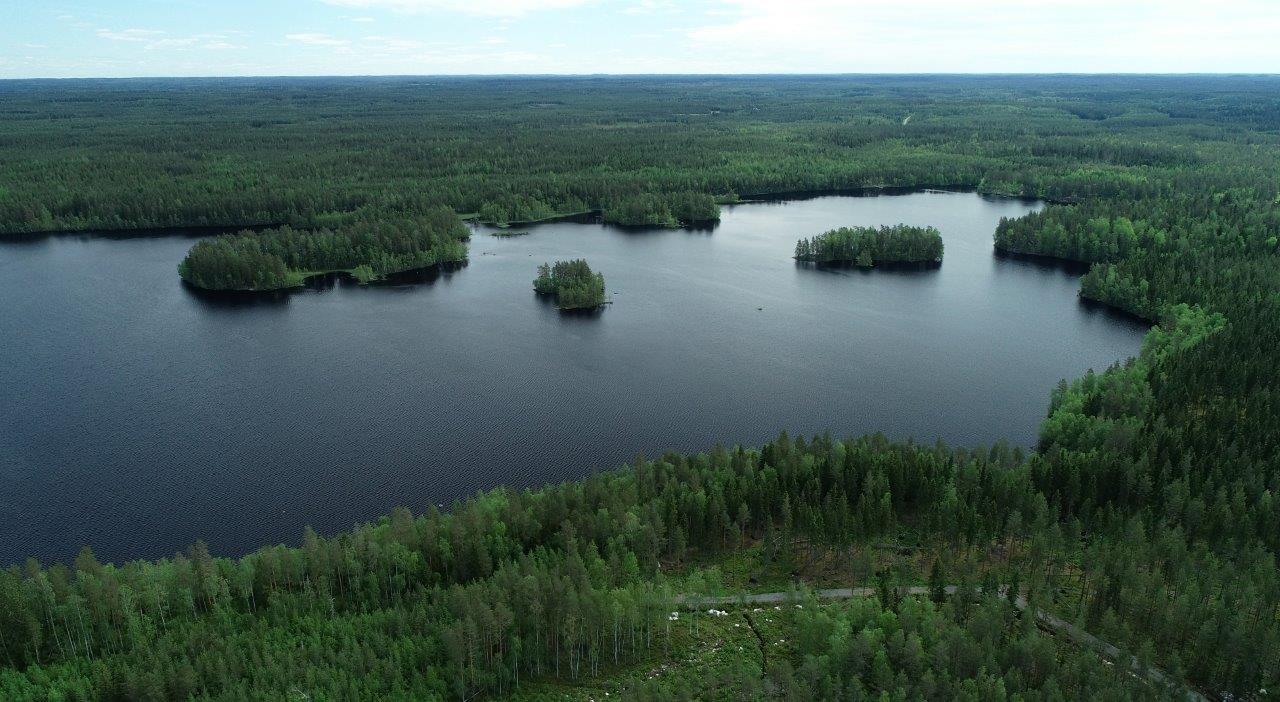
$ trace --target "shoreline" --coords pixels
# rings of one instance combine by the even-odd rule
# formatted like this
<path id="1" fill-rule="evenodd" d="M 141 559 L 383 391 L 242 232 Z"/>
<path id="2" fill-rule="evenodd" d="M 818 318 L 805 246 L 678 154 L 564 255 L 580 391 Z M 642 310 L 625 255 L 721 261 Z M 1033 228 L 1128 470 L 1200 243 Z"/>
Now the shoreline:
<path id="1" fill-rule="evenodd" d="M 1027 252 L 1004 248 L 997 245 L 994 249 L 994 256 L 1011 260 L 1018 260 L 1040 265 L 1050 265 L 1080 278 L 1089 271 L 1091 264 L 1073 259 L 1059 257 L 1046 254 Z M 1160 323 L 1158 319 L 1152 319 L 1105 301 L 1086 296 L 1078 288 L 1077 296 L 1081 303 L 1091 308 L 1100 310 L 1152 327 Z"/>
<path id="2" fill-rule="evenodd" d="M 981 196 L 1069 205 L 1079 201 L 1075 200 L 987 191 L 975 187 L 922 185 L 916 186 L 897 186 L 881 185 L 850 188 L 836 188 L 809 190 L 770 191 L 743 195 L 736 200 L 716 203 L 722 206 L 799 201 L 831 196 L 866 197 L 927 193 L 946 194 L 977 194 Z M 0 245 L 67 236 L 86 236 L 102 238 L 156 238 L 189 234 L 193 237 L 235 233 L 246 230 L 259 231 L 288 225 L 302 230 L 315 228 L 307 225 L 293 225 L 286 222 L 258 222 L 249 224 L 174 225 L 161 227 L 57 229 L 22 232 L 0 233 Z M 590 209 L 574 212 L 553 214 L 543 218 L 497 223 L 480 220 L 477 213 L 458 213 L 459 218 L 468 224 L 490 226 L 501 229 L 584 219 L 584 223 L 591 223 L 591 218 L 602 216 L 602 209 Z M 719 220 L 712 220 L 681 225 L 675 228 L 696 228 Z M 663 227 L 659 225 L 615 225 L 611 226 L 633 226 L 639 228 Z"/>
<path id="3" fill-rule="evenodd" d="M 180 276 L 181 282 L 188 290 L 207 295 L 222 295 L 248 297 L 263 295 L 267 296 L 292 293 L 316 288 L 313 284 L 327 279 L 353 281 L 363 287 L 402 284 L 404 278 L 434 272 L 441 272 L 460 269 L 469 263 L 469 258 L 455 261 L 441 261 L 428 266 L 422 266 L 389 272 L 380 277 L 361 282 L 356 278 L 351 269 L 336 269 L 320 271 L 300 271 L 301 279 L 297 284 L 273 288 L 207 288 L 194 283 Z"/>

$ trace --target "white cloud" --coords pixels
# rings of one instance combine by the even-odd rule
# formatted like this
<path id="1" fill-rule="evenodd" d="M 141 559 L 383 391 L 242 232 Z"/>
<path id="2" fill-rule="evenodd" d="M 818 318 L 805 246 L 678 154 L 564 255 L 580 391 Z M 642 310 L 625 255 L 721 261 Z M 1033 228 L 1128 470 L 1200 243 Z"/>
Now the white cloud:
<path id="1" fill-rule="evenodd" d="M 197 47 L 205 49 L 218 50 L 243 49 L 248 47 L 226 41 L 227 35 L 215 33 L 204 33 L 181 37 L 164 36 L 165 32 L 159 30 L 131 29 L 117 31 L 105 29 L 100 29 L 96 32 L 99 37 L 115 41 L 143 44 L 142 49 L 146 51 L 165 50 L 185 50 Z"/>
<path id="2" fill-rule="evenodd" d="M 706 57 L 744 59 L 741 71 L 1077 71 L 1215 71 L 1280 66 L 1280 46 L 1273 38 L 1280 34 L 1280 4 L 1267 0 L 1233 0 L 1231 9 L 1197 0 L 992 0 L 976 4 L 945 0 L 722 0 L 718 13 L 725 13 L 687 32 L 687 36 Z"/>
<path id="3" fill-rule="evenodd" d="M 328 4 L 356 8 L 382 8 L 400 12 L 413 13 L 435 11 L 445 11 L 481 15 L 516 16 L 538 11 L 564 9 L 582 6 L 595 0 L 321 0 Z"/>
<path id="4" fill-rule="evenodd" d="M 634 4 L 629 6 L 622 11 L 626 14 L 637 15 L 650 14 L 661 11 L 669 11 L 677 8 L 671 0 L 640 0 Z"/>
<path id="5" fill-rule="evenodd" d="M 96 31 L 98 37 L 115 41 L 142 42 L 150 42 L 160 35 L 164 34 L 164 31 L 133 28 L 116 31 L 104 28 L 101 28 Z"/>
<path id="6" fill-rule="evenodd" d="M 339 39 L 323 33 L 294 33 L 285 35 L 285 40 L 312 46 L 323 46 L 342 47 L 349 46 L 351 42 L 349 40 Z"/>
<path id="7" fill-rule="evenodd" d="M 165 38 L 152 41 L 147 44 L 147 49 L 164 48 L 183 48 L 191 46 L 201 40 L 193 36 L 184 38 Z"/>
<path id="8" fill-rule="evenodd" d="M 361 39 L 361 48 L 365 50 L 381 51 L 388 53 L 405 53 L 422 50 L 428 45 L 423 42 L 416 40 L 382 36 L 366 36 Z"/>
<path id="9" fill-rule="evenodd" d="M 901 72 L 1223 72 L 1278 71 L 1280 61 L 1280 0 L 947 0 L 308 0 L 314 9 L 324 2 L 337 25 L 304 25 L 272 32 L 259 28 L 253 37 L 222 27 L 217 35 L 185 34 L 182 29 L 125 14 L 110 18 L 86 9 L 51 15 L 60 27 L 89 40 L 91 57 L 61 51 L 39 57 L 32 68 L 7 70 L 8 75 L 116 75 L 240 73 L 305 74 L 616 72 L 626 73 Z M 43 54 L 49 50 L 15 42 L 48 40 L 30 34 L 12 41 L 15 50 Z M 528 54 L 516 48 L 545 45 L 545 55 Z M 11 66 L 22 57 L 9 55 Z"/>

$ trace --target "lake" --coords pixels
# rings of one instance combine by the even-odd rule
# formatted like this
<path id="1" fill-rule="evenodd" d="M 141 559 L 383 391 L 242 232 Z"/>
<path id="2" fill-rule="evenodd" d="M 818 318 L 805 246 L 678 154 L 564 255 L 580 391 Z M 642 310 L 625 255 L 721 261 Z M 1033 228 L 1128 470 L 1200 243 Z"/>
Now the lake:
<path id="1" fill-rule="evenodd" d="M 0 397 L 0 565 L 25 558 L 70 559 L 86 543 L 105 561 L 168 555 L 203 537 L 217 554 L 239 555 L 266 543 L 299 541 L 304 524 L 326 534 L 384 514 L 401 504 L 416 511 L 501 484 L 531 486 L 572 478 L 668 450 L 695 451 L 731 444 L 759 445 L 786 429 L 794 434 L 883 432 L 890 437 L 977 446 L 1001 439 L 1032 446 L 1054 384 L 1137 353 L 1146 325 L 1078 301 L 1077 269 L 993 256 L 992 235 L 999 220 L 1039 208 L 1040 204 L 958 192 L 857 197 L 837 196 L 727 207 L 714 230 L 636 230 L 564 221 L 529 227 L 531 235 L 499 239 L 478 227 L 467 267 L 409 284 L 369 287 L 339 282 L 269 299 L 210 297 L 183 287 L 175 267 L 196 238 L 190 234 L 125 238 L 73 234 L 0 245 Z M 901 223 L 939 227 L 947 249 L 941 269 L 921 271 L 820 270 L 791 260 L 795 241 L 838 226 Z M 536 264 L 580 256 L 604 274 L 613 303 L 594 315 L 563 314 L 531 292 Z"/>

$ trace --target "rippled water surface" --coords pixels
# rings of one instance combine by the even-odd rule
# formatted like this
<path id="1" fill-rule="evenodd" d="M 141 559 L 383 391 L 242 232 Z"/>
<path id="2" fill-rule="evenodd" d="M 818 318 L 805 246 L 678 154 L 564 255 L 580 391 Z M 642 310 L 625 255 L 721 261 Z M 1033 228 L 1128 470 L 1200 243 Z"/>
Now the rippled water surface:
<path id="1" fill-rule="evenodd" d="M 167 555 L 203 536 L 216 553 L 236 554 L 273 541 L 297 542 L 306 523 L 328 533 L 404 505 L 416 510 L 504 483 L 527 486 L 574 477 L 669 449 L 702 450 L 719 443 L 760 444 L 781 431 L 846 435 L 880 431 L 892 437 L 971 445 L 1005 438 L 1030 446 L 1054 383 L 1136 353 L 1144 326 L 1078 302 L 1076 275 L 1055 266 L 993 257 L 991 237 L 1000 217 L 1021 215 L 1039 205 L 965 193 L 832 197 L 727 208 L 714 231 L 633 231 L 593 224 L 559 223 L 533 227 L 529 236 L 499 239 L 477 230 L 466 268 L 413 285 L 363 288 L 348 284 L 252 303 L 197 295 L 181 286 L 175 268 L 194 238 L 180 235 L 126 239 L 73 235 L 0 245 L 0 564 L 26 557 L 70 558 L 84 542 L 110 560 Z M 947 246 L 944 266 L 933 271 L 828 271 L 799 267 L 790 258 L 795 239 L 838 226 L 900 223 L 938 226 Z M 536 263 L 582 256 L 605 275 L 613 303 L 595 316 L 564 316 L 531 293 Z"/>

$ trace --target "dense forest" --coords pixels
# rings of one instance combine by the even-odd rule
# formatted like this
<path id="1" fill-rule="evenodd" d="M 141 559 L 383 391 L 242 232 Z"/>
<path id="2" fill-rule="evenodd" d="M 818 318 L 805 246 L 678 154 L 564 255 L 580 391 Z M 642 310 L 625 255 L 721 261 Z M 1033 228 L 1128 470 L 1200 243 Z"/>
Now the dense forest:
<path id="1" fill-rule="evenodd" d="M 585 260 L 577 259 L 569 261 L 556 261 L 554 265 L 542 264 L 538 267 L 538 276 L 533 282 L 536 293 L 554 298 L 558 308 L 564 310 L 597 308 L 607 302 L 604 278 L 601 273 L 593 272 Z"/>
<path id="2" fill-rule="evenodd" d="M 198 287 L 215 290 L 273 290 L 298 286 L 307 275 L 339 271 L 348 272 L 361 283 L 383 279 L 388 275 L 466 259 L 468 230 L 452 211 L 441 207 L 410 217 L 381 217 L 376 214 L 362 213 L 359 218 L 337 225 L 335 229 L 299 230 L 286 226 L 256 232 L 250 231 L 203 240 L 194 245 L 179 267 L 181 278 Z"/>
<path id="3" fill-rule="evenodd" d="M 1137 358 L 1058 384 L 1034 452 L 816 436 L 660 458 L 535 491 L 498 489 L 442 510 L 396 511 L 376 524 L 233 558 L 212 556 L 201 543 L 174 558 L 101 565 L 87 549 L 72 565 L 27 563 L 0 572 L 0 699 L 522 698 L 542 690 L 595 689 L 637 699 L 1081 699 L 1184 698 L 1129 670 L 1152 664 L 1211 698 L 1265 699 L 1280 683 L 1280 183 L 1280 80 L 1272 77 L 832 77 L 805 78 L 377 79 L 0 82 L 0 224 L 7 233 L 191 225 L 330 227 L 330 219 L 366 210 L 415 217 L 443 208 L 497 222 L 613 208 L 662 214 L 657 198 L 697 192 L 723 202 L 770 193 L 891 186 L 952 187 L 1052 199 L 1042 211 L 999 225 L 996 250 L 1085 263 L 1080 295 L 1155 322 Z M 736 606 L 726 616 L 681 608 L 679 593 L 781 590 L 825 560 L 847 565 L 839 584 L 883 584 L 884 597 L 821 605 L 802 598 L 759 613 Z M 1050 613 L 1120 648 L 1113 660 L 1037 626 L 1029 610 Z M 955 583 L 932 596 L 895 596 L 897 584 Z M 994 594 L 1001 586 L 1026 598 L 1027 611 Z M 750 557 L 751 575 L 732 575 Z"/>
<path id="4" fill-rule="evenodd" d="M 615 224 L 675 227 L 716 221 L 720 218 L 719 206 L 712 196 L 704 193 L 683 192 L 667 194 L 646 193 L 622 198 L 605 206 L 602 213 L 604 221 Z"/>
<path id="5" fill-rule="evenodd" d="M 1267 77 L 719 77 L 662 78 L 330 78 L 8 81 L 0 84 L 3 166 L 0 170 L 0 233 L 191 226 L 327 226 L 327 218 L 367 208 L 416 214 L 441 204 L 494 223 L 621 207 L 641 195 L 662 195 L 662 206 L 677 219 L 708 208 L 691 200 L 683 209 L 668 199 L 699 192 L 723 202 L 773 193 L 891 187 L 950 187 L 1069 200 L 1165 193 L 1192 185 L 1207 169 L 1243 188 L 1269 158 L 1267 136 L 1277 128 L 1275 80 Z M 635 209 L 651 209 L 643 197 Z"/>
<path id="6" fill-rule="evenodd" d="M 938 264 L 942 263 L 944 247 L 940 232 L 934 227 L 917 227 L 900 224 L 892 226 L 868 227 L 844 227 L 828 231 L 811 238 L 803 238 L 797 241 L 794 257 L 797 261 L 825 264 L 853 264 L 864 269 L 883 263 Z"/>

